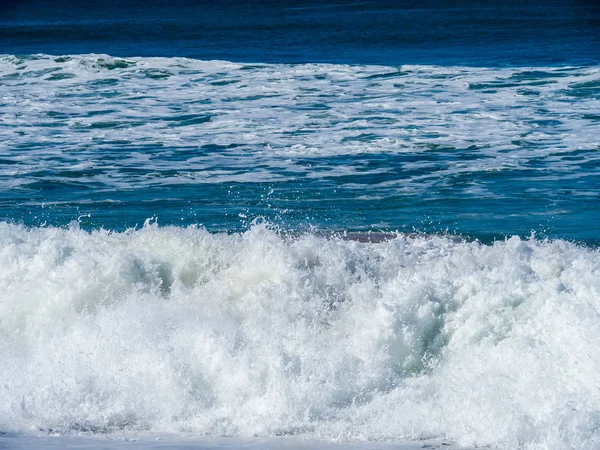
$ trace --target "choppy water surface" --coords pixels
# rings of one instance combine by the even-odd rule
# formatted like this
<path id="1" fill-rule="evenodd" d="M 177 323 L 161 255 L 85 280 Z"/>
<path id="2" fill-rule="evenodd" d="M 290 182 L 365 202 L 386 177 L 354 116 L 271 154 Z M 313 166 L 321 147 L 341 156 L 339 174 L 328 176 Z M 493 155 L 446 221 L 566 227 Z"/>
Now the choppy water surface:
<path id="1" fill-rule="evenodd" d="M 530 233 L 597 242 L 600 229 L 600 70 L 596 67 L 534 67 L 490 68 L 421 66 L 394 67 L 318 64 L 247 64 L 179 58 L 114 58 L 104 55 L 38 56 L 3 56 L 0 60 L 0 150 L 0 186 L 3 218 L 32 225 L 63 224 L 79 219 L 84 226 L 116 228 L 138 225 L 155 215 L 162 224 L 201 224 L 213 230 L 241 229 L 258 216 L 291 229 L 320 228 L 342 230 L 450 231 L 480 237 Z"/>
<path id="2" fill-rule="evenodd" d="M 600 448 L 600 153 L 600 6 L 583 0 L 516 1 L 352 1 L 134 0 L 124 2 L 8 0 L 0 13 L 0 448 L 285 448 L 352 449 L 482 448 L 551 450 Z"/>

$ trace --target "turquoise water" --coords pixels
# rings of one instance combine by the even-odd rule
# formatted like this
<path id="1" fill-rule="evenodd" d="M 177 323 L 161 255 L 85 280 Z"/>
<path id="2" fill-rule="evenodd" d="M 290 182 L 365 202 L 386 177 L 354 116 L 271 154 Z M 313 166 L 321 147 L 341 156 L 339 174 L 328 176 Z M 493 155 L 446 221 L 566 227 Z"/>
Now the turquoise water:
<path id="1" fill-rule="evenodd" d="M 397 448 L 486 448 L 535 450 L 596 449 L 600 448 L 600 251 L 600 8 L 597 2 L 574 1 L 374 1 L 370 2 L 133 0 L 126 1 L 2 1 L 0 22 L 0 446 L 90 448 L 277 447 L 288 441 L 293 448 Z"/>
<path id="2" fill-rule="evenodd" d="M 600 228 L 600 157 L 600 70 L 596 67 L 472 67 L 249 64 L 176 58 L 114 58 L 106 55 L 40 56 L 5 56 L 0 59 L 2 160 L 0 180 L 3 219 L 29 225 L 65 225 L 75 220 L 87 228 L 122 229 L 142 225 L 147 218 L 155 218 L 161 224 L 200 224 L 213 231 L 242 230 L 255 221 L 265 221 L 288 230 L 447 232 L 485 239 L 517 234 L 597 242 Z"/>
<path id="3" fill-rule="evenodd" d="M 254 221 L 265 221 L 287 230 L 448 232 L 488 240 L 518 234 L 597 243 L 599 238 L 600 52 L 600 8 L 595 2 L 554 0 L 542 3 L 499 0 L 493 2 L 387 1 L 350 2 L 282 1 L 177 1 L 81 2 L 33 0 L 27 3 L 7 1 L 0 19 L 0 148 L 0 219 L 33 226 L 64 225 L 76 220 L 85 228 L 127 229 L 155 217 L 160 224 L 200 224 L 214 231 L 244 230 Z"/>

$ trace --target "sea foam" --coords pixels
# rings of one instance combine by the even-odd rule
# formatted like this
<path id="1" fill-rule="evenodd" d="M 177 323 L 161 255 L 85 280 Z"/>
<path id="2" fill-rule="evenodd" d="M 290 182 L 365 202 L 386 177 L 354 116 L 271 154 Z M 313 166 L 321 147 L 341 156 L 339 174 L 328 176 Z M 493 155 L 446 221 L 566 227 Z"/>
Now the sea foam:
<path id="1" fill-rule="evenodd" d="M 161 227 L 150 225 L 121 233 L 99 230 L 88 232 L 77 228 L 31 228 L 0 222 L 0 431 L 41 429 L 58 431 L 190 433 L 241 437 L 291 434 L 328 441 L 448 439 L 461 444 L 533 449 L 596 448 L 600 445 L 600 360 L 596 357 L 600 342 L 600 255 L 597 250 L 560 240 L 546 241 L 514 237 L 489 245 L 437 236 L 402 236 L 375 244 L 309 234 L 286 237 L 262 224 L 240 234 L 212 234 L 199 227 Z"/>
<path id="2" fill-rule="evenodd" d="M 598 243 L 600 218 L 600 160 L 599 156 L 600 66 L 552 67 L 369 66 L 332 64 L 248 64 L 180 58 L 117 58 L 106 55 L 0 55 L 0 189 L 5 195 L 1 203 L 3 220 L 21 221 L 28 226 L 63 225 L 78 217 L 86 217 L 83 226 L 123 230 L 158 214 L 163 224 L 203 224 L 212 231 L 242 230 L 248 224 L 238 219 L 260 217 L 297 230 L 313 225 L 340 230 L 391 230 L 433 232 L 449 230 L 485 240 L 503 234 L 524 236 L 533 231 L 546 236 Z"/>
<path id="3" fill-rule="evenodd" d="M 362 66 L 323 64 L 242 64 L 224 61 L 202 61 L 184 58 L 120 58 L 92 54 L 63 56 L 37 55 L 24 56 L 0 55 L 0 76 L 4 127 L 0 128 L 0 153 L 10 164 L 0 168 L 0 186 L 24 187 L 39 179 L 57 181 L 77 175 L 78 180 L 104 188 L 138 188 L 160 185 L 282 181 L 304 176 L 315 178 L 366 177 L 391 171 L 389 167 L 371 168 L 359 159 L 346 159 L 343 168 L 339 163 L 341 156 L 415 154 L 415 158 L 402 165 L 409 170 L 394 186 L 423 194 L 439 178 L 492 171 L 521 170 L 540 165 L 554 178 L 597 176 L 596 155 L 600 141 L 597 128 L 600 99 L 596 93 L 600 78 L 599 67 L 544 67 L 488 68 L 425 66 Z M 456 162 L 450 158 L 453 149 L 462 149 L 467 155 Z M 588 174 L 580 173 L 580 164 L 587 164 Z M 417 169 L 433 172 L 434 181 Z M 427 157 L 440 152 L 439 159 Z"/>

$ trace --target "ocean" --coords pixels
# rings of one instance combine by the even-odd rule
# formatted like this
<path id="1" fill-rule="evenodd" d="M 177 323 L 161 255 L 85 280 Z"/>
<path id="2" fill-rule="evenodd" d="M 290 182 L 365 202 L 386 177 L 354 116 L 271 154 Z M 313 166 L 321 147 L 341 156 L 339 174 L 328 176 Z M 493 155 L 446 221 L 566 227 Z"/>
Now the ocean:
<path id="1" fill-rule="evenodd" d="M 126 1 L 4 0 L 0 8 L 0 448 L 166 448 L 415 449 L 419 448 L 594 449 L 600 448 L 600 170 L 600 4 L 592 1 L 362 1 Z"/>

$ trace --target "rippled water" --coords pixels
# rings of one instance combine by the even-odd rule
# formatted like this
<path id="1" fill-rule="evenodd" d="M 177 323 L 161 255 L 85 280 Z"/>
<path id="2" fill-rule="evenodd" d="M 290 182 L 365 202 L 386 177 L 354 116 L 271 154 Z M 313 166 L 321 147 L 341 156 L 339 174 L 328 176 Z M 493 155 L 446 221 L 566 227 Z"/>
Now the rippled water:
<path id="1" fill-rule="evenodd" d="M 600 365 L 598 360 L 600 297 L 600 6 L 586 0 L 533 2 L 352 1 L 134 0 L 126 2 L 7 0 L 0 15 L 0 447 L 99 448 L 296 448 L 399 449 L 476 447 L 531 450 L 596 449 L 600 447 Z"/>
<path id="2" fill-rule="evenodd" d="M 396 67 L 314 64 L 292 65 L 246 64 L 178 58 L 114 58 L 104 55 L 4 57 L 0 58 L 2 163 L 0 167 L 3 217 L 34 225 L 45 223 L 64 224 L 79 217 L 84 226 L 124 227 L 142 223 L 155 215 L 161 223 L 200 223 L 213 230 L 240 229 L 257 217 L 295 229 L 311 226 L 333 230 L 451 231 L 480 237 L 531 233 L 585 240 L 598 239 L 600 207 L 600 70 L 596 67 L 548 67 L 482 68 L 423 66 Z"/>

